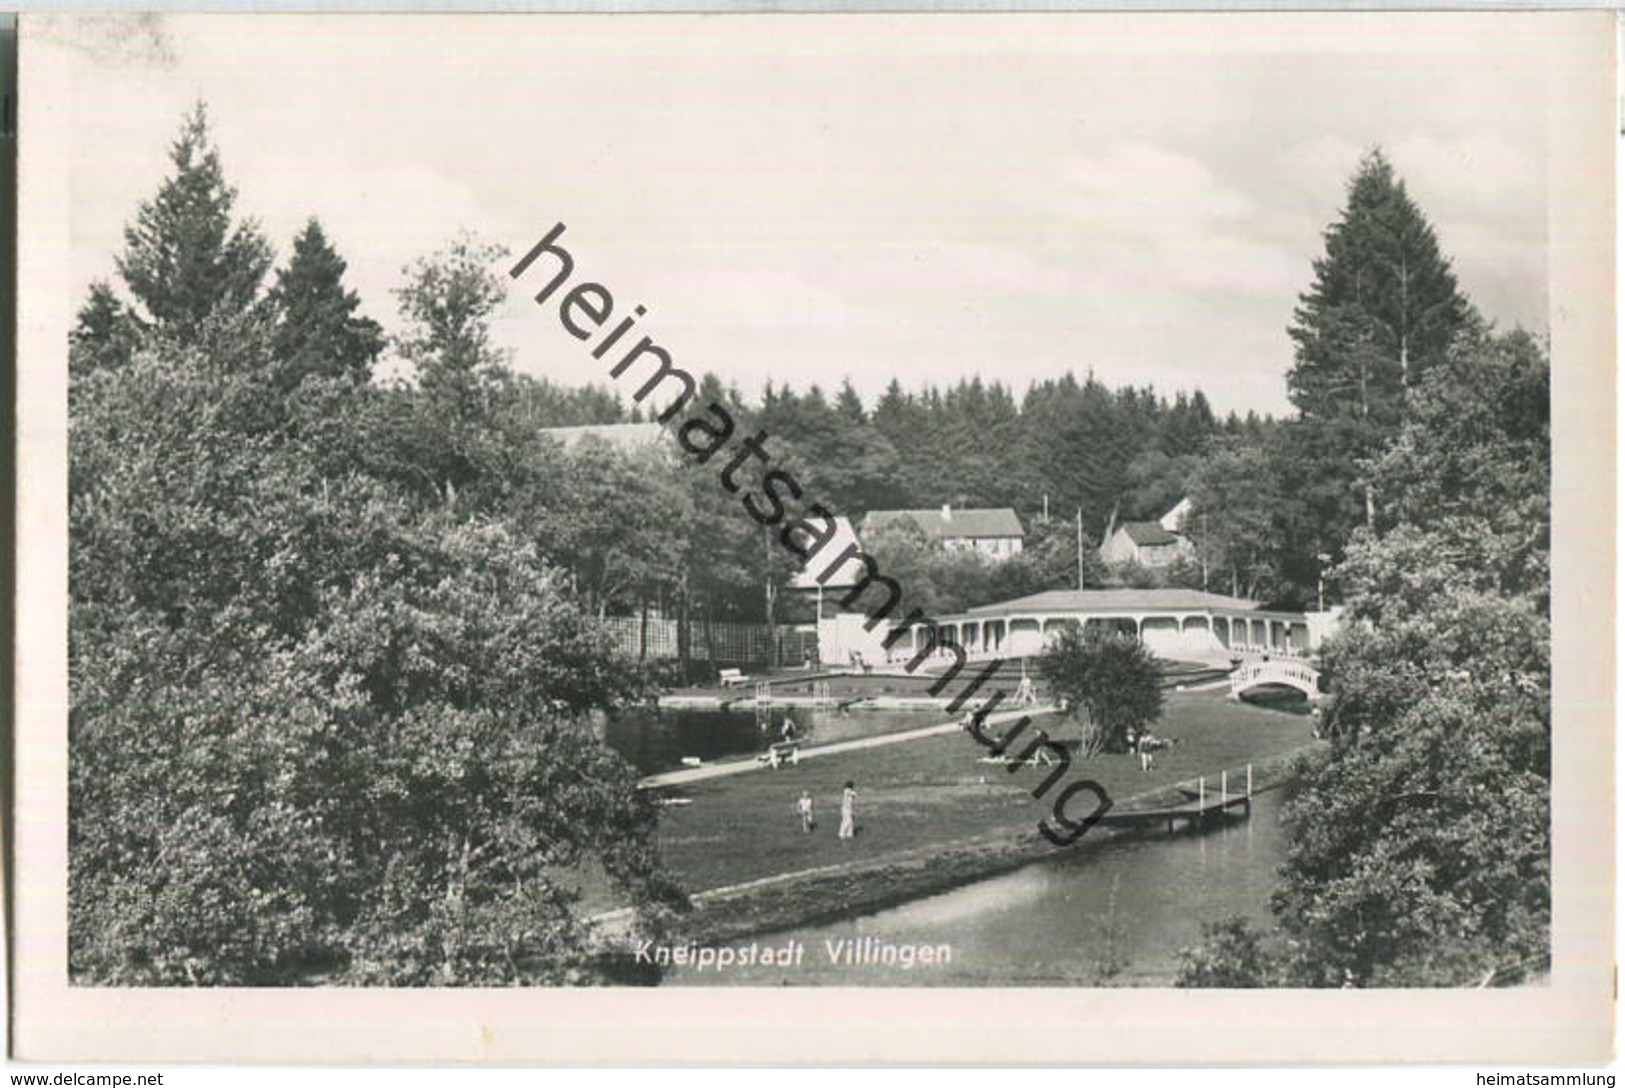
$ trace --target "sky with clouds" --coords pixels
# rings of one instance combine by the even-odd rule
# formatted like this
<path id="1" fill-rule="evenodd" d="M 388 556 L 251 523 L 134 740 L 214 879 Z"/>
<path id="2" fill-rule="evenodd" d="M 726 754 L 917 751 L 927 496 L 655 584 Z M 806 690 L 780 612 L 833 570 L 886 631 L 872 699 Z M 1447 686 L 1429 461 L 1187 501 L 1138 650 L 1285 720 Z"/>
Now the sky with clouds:
<path id="1" fill-rule="evenodd" d="M 1542 24 L 1489 16 L 982 16 L 170 18 L 134 25 L 101 19 L 24 23 L 24 44 L 69 66 L 71 262 L 75 288 L 111 274 L 125 225 L 167 172 L 166 151 L 191 100 L 206 99 L 240 212 L 257 217 L 283 257 L 307 216 L 320 217 L 372 315 L 391 327 L 402 267 L 465 228 L 520 255 L 558 221 L 579 275 L 607 285 L 621 310 L 646 305 L 642 328 L 692 371 L 713 370 L 752 396 L 769 380 L 834 388 L 847 378 L 871 401 L 894 376 L 910 387 L 981 374 L 1017 388 L 1070 371 L 1167 391 L 1202 389 L 1219 410 L 1286 412 L 1287 328 L 1362 151 L 1380 144 L 1433 224 L 1470 298 L 1497 323 L 1546 329 L 1548 141 L 1563 105 L 1552 100 Z M 606 366 L 517 288 L 496 323 L 518 369 L 569 383 L 607 380 Z"/>

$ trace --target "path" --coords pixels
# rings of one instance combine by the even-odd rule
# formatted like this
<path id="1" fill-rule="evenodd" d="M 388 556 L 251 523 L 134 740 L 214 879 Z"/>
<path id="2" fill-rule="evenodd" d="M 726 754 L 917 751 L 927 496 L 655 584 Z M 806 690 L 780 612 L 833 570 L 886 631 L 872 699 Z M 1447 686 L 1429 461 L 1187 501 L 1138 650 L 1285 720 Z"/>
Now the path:
<path id="1" fill-rule="evenodd" d="M 964 730 L 962 720 L 957 719 L 946 723 L 895 733 L 890 733 L 821 745 L 800 748 L 797 759 L 802 760 L 895 744 Z M 643 778 L 638 784 L 640 789 L 684 784 L 765 769 L 766 765 L 754 757 L 662 773 Z M 987 716 L 986 723 L 992 725 L 1058 712 L 1055 707 L 1032 707 Z"/>
<path id="2" fill-rule="evenodd" d="M 1227 689 L 1232 685 L 1228 675 L 1219 679 L 1207 682 L 1194 684 L 1181 684 L 1176 686 L 1175 690 L 1180 693 L 1203 692 L 1222 689 Z"/>

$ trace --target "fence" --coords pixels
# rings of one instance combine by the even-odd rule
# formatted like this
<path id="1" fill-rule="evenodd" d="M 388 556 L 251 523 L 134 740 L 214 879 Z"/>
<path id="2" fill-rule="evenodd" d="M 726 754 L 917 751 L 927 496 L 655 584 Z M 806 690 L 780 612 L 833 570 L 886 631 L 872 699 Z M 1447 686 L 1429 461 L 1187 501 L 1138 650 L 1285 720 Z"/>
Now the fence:
<path id="1" fill-rule="evenodd" d="M 708 625 L 703 621 L 691 621 L 689 625 L 689 652 L 691 659 L 719 663 L 759 666 L 800 665 L 810 651 L 817 660 L 818 639 L 815 632 L 782 626 L 771 631 L 766 624 L 713 621 Z M 679 621 L 672 619 L 632 617 L 608 617 L 604 622 L 616 638 L 619 649 L 632 657 L 642 659 L 676 659 L 679 655 Z"/>

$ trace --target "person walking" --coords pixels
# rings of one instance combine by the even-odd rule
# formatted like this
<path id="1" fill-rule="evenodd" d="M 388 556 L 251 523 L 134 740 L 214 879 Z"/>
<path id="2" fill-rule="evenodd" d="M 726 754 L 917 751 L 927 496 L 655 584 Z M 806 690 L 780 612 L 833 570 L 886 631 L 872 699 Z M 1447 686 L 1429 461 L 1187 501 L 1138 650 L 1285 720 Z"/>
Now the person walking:
<path id="1" fill-rule="evenodd" d="M 814 816 L 814 802 L 808 791 L 803 790 L 797 803 L 796 807 L 800 817 L 804 833 L 811 833 L 816 826 Z"/>
<path id="2" fill-rule="evenodd" d="M 845 783 L 842 795 L 840 810 L 840 823 L 838 831 L 838 838 L 845 839 L 852 839 L 855 834 L 854 818 L 855 788 L 853 781 L 849 780 Z"/>

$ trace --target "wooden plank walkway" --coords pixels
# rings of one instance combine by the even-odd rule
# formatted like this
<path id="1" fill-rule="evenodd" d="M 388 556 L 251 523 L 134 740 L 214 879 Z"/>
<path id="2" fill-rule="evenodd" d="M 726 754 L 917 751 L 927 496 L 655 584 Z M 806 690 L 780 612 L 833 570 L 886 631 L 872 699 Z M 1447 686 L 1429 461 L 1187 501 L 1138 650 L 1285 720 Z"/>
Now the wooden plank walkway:
<path id="1" fill-rule="evenodd" d="M 1244 795 L 1232 795 L 1221 799 L 1216 793 L 1200 801 L 1193 800 L 1184 804 L 1151 809 L 1122 810 L 1115 808 L 1104 814 L 1098 821 L 1101 826 L 1142 827 L 1165 825 L 1170 833 L 1176 830 L 1176 825 L 1183 820 L 1187 828 L 1198 829 L 1210 820 L 1238 809 L 1246 816 L 1250 815 L 1251 799 Z"/>
<path id="2" fill-rule="evenodd" d="M 1206 775 L 1198 779 L 1195 789 L 1181 784 L 1176 788 L 1185 798 L 1184 802 L 1156 807 L 1120 810 L 1114 808 L 1103 815 L 1098 822 L 1103 826 L 1138 827 L 1165 825 L 1170 834 L 1174 832 L 1178 823 L 1183 821 L 1188 829 L 1199 830 L 1210 820 L 1226 817 L 1233 810 L 1240 810 L 1244 818 L 1250 817 L 1252 786 L 1252 767 L 1249 763 L 1246 771 L 1244 792 L 1233 792 L 1230 788 L 1228 772 L 1221 772 L 1217 791 L 1208 792 Z"/>

